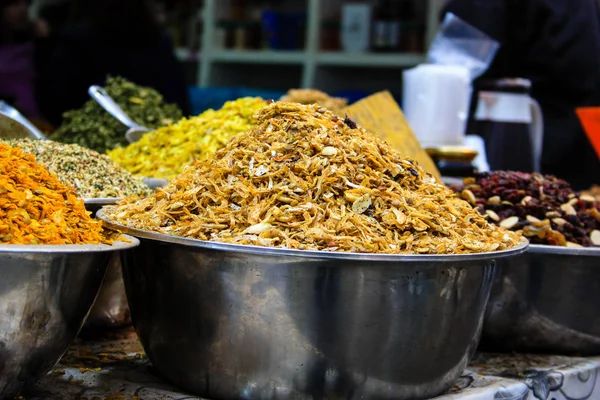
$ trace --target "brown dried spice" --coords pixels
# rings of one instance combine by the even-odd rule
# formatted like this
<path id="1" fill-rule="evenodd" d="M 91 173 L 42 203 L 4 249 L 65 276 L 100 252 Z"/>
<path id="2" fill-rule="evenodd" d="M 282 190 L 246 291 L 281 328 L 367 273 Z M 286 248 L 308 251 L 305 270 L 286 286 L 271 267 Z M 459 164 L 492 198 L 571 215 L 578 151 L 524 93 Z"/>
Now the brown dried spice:
<path id="1" fill-rule="evenodd" d="M 259 111 L 257 125 L 249 131 L 234 138 L 224 148 L 205 160 L 198 161 L 153 195 L 136 202 L 126 201 L 105 211 L 108 219 L 131 227 L 198 239 L 295 249 L 374 253 L 407 253 L 440 254 L 485 252 L 510 248 L 519 242 L 520 236 L 490 224 L 466 202 L 454 196 L 450 190 L 424 171 L 415 163 L 403 157 L 388 145 L 362 128 L 352 129 L 331 113 L 318 107 L 278 102 Z"/>

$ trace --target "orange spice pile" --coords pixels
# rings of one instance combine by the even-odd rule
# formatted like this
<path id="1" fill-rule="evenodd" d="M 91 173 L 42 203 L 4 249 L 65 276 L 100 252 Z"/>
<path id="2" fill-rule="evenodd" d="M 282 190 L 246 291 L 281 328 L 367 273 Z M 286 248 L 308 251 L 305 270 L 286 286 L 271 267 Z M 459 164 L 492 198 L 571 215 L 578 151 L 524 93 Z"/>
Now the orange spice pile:
<path id="1" fill-rule="evenodd" d="M 82 200 L 77 197 L 75 190 L 61 183 L 57 177 L 35 162 L 35 156 L 23 153 L 21 149 L 0 143 L 0 244 L 96 244 L 106 242 L 100 221 L 92 219 Z"/>

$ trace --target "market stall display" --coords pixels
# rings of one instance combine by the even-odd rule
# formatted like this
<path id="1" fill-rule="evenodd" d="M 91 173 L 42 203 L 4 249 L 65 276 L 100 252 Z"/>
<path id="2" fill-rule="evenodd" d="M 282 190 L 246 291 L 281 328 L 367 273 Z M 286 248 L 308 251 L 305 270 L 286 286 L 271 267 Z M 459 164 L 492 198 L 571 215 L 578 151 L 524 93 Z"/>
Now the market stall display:
<path id="1" fill-rule="evenodd" d="M 107 156 L 75 144 L 65 144 L 47 140 L 38 140 L 20 139 L 7 142 L 9 145 L 19 147 L 26 153 L 33 154 L 37 162 L 56 175 L 60 181 L 76 189 L 78 196 L 87 199 L 123 198 L 130 196 L 145 196 L 151 193 L 150 188 L 139 178 L 134 177 L 126 170 L 118 165 Z"/>
<path id="2" fill-rule="evenodd" d="M 442 393 L 459 377 L 478 341 L 479 330 L 494 271 L 494 260 L 523 253 L 526 247 L 519 235 L 491 225 L 473 208 L 417 165 L 347 118 L 342 119 L 316 105 L 279 102 L 259 110 L 255 127 L 232 138 L 224 148 L 191 166 L 150 197 L 102 209 L 98 215 L 108 226 L 139 237 L 142 247 L 123 257 L 123 270 L 133 321 L 146 351 L 158 371 L 179 386 L 209 398 L 265 398 L 344 397 L 423 399 Z M 450 334 L 449 327 L 461 334 Z"/>
<path id="3" fill-rule="evenodd" d="M 131 227 L 180 236 L 231 243 L 281 247 L 291 249 L 387 253 L 448 254 L 486 252 L 514 247 L 520 237 L 489 224 L 465 201 L 455 198 L 450 190 L 422 170 L 418 164 L 403 157 L 389 146 L 348 119 L 342 119 L 319 107 L 280 102 L 259 111 L 256 125 L 247 132 L 235 136 L 224 148 L 208 159 L 199 161 L 153 195 L 136 202 L 128 202 L 105 212 L 109 219 Z"/>
<path id="4" fill-rule="evenodd" d="M 568 183 L 552 176 L 508 171 L 499 171 L 479 174 L 474 178 L 467 178 L 463 185 L 458 185 L 453 188 L 464 199 L 468 201 L 492 222 L 511 230 L 522 232 L 532 243 L 576 247 L 600 246 L 600 205 L 591 195 L 580 195 L 573 191 Z"/>
<path id="5" fill-rule="evenodd" d="M 97 103 L 93 100 L 89 100 L 82 108 L 66 112 L 63 116 L 63 123 L 51 137 L 51 139 L 62 142 L 73 143 L 104 153 L 108 150 L 129 144 L 124 136 L 128 128 L 108 113 Z M 104 89 L 127 114 L 131 118 L 136 122 L 149 128 L 156 128 L 173 124 L 183 117 L 181 111 L 175 104 L 165 104 L 161 95 L 153 89 L 137 85 L 122 78 L 114 77 L 107 79 Z"/>
<path id="6" fill-rule="evenodd" d="M 267 102 L 259 98 L 252 98 L 248 97 L 228 102 L 219 110 L 208 110 L 196 117 L 185 118 L 174 124 L 160 128 L 146 134 L 137 142 L 130 144 L 126 147 L 120 147 L 107 152 L 110 158 L 137 176 L 161 178 L 171 178 L 177 175 L 187 166 L 193 163 L 194 159 L 201 159 L 218 150 L 226 144 L 228 140 L 237 134 L 246 131 L 254 123 L 253 116 L 260 109 L 266 106 Z"/>

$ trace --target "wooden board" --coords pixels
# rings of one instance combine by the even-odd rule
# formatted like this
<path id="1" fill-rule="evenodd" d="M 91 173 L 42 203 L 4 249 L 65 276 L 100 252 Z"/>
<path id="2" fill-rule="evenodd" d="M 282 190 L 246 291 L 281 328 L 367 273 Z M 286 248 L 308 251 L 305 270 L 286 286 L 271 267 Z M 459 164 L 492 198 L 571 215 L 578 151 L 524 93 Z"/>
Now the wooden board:
<path id="1" fill-rule="evenodd" d="M 578 108 L 576 111 L 579 118 L 586 134 L 588 137 L 597 155 L 600 160 L 600 107 L 586 107 L 584 108 Z"/>
<path id="2" fill-rule="evenodd" d="M 345 109 L 346 114 L 364 128 L 375 134 L 383 140 L 384 140 L 403 155 L 417 161 L 423 169 L 440 179 L 440 174 L 435 164 L 426 152 L 421 146 L 418 140 L 409 126 L 403 113 L 391 94 L 387 91 L 383 91 L 370 96 L 353 104 Z"/>

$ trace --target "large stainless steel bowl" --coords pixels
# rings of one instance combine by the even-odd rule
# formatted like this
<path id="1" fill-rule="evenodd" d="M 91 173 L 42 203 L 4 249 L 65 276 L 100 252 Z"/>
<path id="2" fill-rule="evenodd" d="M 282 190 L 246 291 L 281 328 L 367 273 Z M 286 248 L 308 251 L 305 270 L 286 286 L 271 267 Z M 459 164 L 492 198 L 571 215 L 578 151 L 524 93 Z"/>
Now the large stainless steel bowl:
<path id="1" fill-rule="evenodd" d="M 503 259 L 499 264 L 498 272 L 486 314 L 482 340 L 482 349 L 492 351 L 542 352 L 552 354 L 578 354 L 585 355 L 600 354 L 600 321 L 598 308 L 600 304 L 600 249 L 587 248 L 570 248 L 554 246 L 531 245 L 526 253 L 507 262 Z"/>
<path id="2" fill-rule="evenodd" d="M 114 252 L 128 249 L 140 244 L 136 238 L 129 238 L 131 243 L 117 242 L 112 245 L 4 245 L 0 246 L 0 399 L 9 398 L 26 385 L 32 384 L 52 368 L 78 333 L 97 294 L 110 258 Z"/>
<path id="3" fill-rule="evenodd" d="M 123 255 L 124 278 L 134 325 L 154 366 L 173 383 L 206 397 L 217 399 L 255 399 L 372 398 L 419 399 L 432 397 L 446 390 L 462 373 L 478 343 L 483 316 L 495 270 L 494 260 L 523 252 L 527 245 L 508 251 L 485 254 L 438 256 L 363 254 L 299 251 L 198 241 L 125 228 L 108 222 L 108 226 L 114 226 L 141 239 L 140 247 Z"/>

